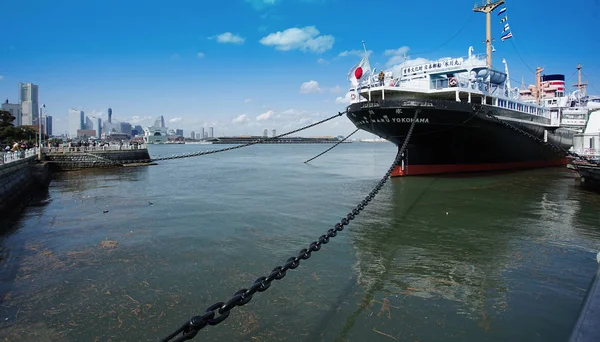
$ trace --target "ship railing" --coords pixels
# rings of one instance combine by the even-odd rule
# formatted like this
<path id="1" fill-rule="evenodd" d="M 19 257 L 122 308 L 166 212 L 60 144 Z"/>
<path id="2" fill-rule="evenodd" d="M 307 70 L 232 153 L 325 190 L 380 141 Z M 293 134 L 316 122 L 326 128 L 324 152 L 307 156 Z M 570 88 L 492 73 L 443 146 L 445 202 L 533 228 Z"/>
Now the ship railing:
<path id="1" fill-rule="evenodd" d="M 146 149 L 147 145 L 144 143 L 137 144 L 125 144 L 121 145 L 117 144 L 112 144 L 92 146 L 60 146 L 56 147 L 52 146 L 43 148 L 43 152 L 48 153 L 62 153 L 83 152 L 106 151 L 132 150 L 142 149 Z"/>
<path id="2" fill-rule="evenodd" d="M 0 164 L 6 164 L 31 157 L 36 156 L 38 152 L 38 148 L 34 147 L 29 149 L 17 151 L 0 152 Z"/>

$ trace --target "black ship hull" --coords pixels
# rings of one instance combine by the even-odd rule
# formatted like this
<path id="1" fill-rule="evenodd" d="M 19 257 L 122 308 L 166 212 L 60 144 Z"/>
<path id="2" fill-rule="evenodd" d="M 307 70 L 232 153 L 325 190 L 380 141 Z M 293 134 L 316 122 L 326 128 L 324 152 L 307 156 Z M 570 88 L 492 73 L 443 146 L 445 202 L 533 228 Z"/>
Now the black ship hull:
<path id="1" fill-rule="evenodd" d="M 376 102 L 364 102 L 352 104 L 347 108 L 347 116 L 358 128 L 372 133 L 401 147 L 418 110 L 415 127 L 400 165 L 395 168 L 392 176 L 419 175 L 532 168 L 567 164 L 566 156 L 521 133 L 487 116 L 487 112 L 510 124 L 539 138 L 568 150 L 572 146 L 573 132 L 565 129 L 553 129 L 548 127 L 549 119 L 493 106 L 443 100 L 383 100 Z"/>

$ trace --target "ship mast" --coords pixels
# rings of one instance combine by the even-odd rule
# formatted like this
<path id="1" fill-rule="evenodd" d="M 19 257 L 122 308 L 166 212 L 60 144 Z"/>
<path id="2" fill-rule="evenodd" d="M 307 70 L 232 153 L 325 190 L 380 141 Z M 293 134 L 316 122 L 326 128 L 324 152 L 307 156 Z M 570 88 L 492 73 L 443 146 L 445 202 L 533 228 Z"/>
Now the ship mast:
<path id="1" fill-rule="evenodd" d="M 585 96 L 586 91 L 587 83 L 582 83 L 581 70 L 582 67 L 581 64 L 578 64 L 577 68 L 578 72 L 578 83 L 575 85 L 573 86 L 580 90 L 582 97 L 583 96 Z M 583 90 L 582 92 L 581 90 L 582 88 Z"/>
<path id="2" fill-rule="evenodd" d="M 488 68 L 492 68 L 492 44 L 491 21 L 491 12 L 499 6 L 504 4 L 504 0 L 500 0 L 492 2 L 491 0 L 487 0 L 487 1 L 480 5 L 479 6 L 476 4 L 473 10 L 476 12 L 481 12 L 486 14 L 486 50 L 487 62 Z"/>

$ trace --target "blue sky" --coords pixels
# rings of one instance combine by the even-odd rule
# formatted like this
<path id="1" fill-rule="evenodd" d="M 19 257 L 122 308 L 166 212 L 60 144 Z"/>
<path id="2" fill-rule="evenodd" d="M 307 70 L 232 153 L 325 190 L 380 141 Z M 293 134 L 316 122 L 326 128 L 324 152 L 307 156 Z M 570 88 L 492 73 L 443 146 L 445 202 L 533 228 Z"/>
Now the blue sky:
<path id="1" fill-rule="evenodd" d="M 18 82 L 32 82 L 40 86 L 40 99 L 54 119 L 54 134 L 66 132 L 68 108 L 80 108 L 90 115 L 106 117 L 107 108 L 112 106 L 114 119 L 135 124 L 151 124 L 158 115 L 164 115 L 170 128 L 182 128 L 186 136 L 202 127 L 214 126 L 217 135 L 262 134 L 263 129 L 276 129 L 280 133 L 297 128 L 344 110 L 348 71 L 360 58 L 356 52 L 362 50 L 361 39 L 372 52 L 371 65 L 376 68 L 389 67 L 399 60 L 392 50 L 406 52 L 412 59 L 466 56 L 469 45 L 475 46 L 475 53 L 485 53 L 485 15 L 472 12 L 473 0 L 383 1 L 327 0 L 129 1 L 7 0 L 0 9 L 3 19 L 3 33 L 0 37 L 0 97 L 16 103 Z M 596 23 L 600 18 L 600 0 L 573 0 L 569 2 L 551 0 L 506 1 L 507 15 L 514 39 L 500 42 L 502 28 L 497 15 L 493 14 L 494 66 L 502 68 L 501 59 L 507 58 L 512 80 L 533 82 L 532 68 L 543 66 L 546 73 L 564 73 L 570 85 L 576 82 L 575 66 L 581 63 L 592 94 L 600 94 L 600 48 Z M 355 127 L 343 117 L 322 126 L 303 132 L 304 136 L 349 134 Z"/>

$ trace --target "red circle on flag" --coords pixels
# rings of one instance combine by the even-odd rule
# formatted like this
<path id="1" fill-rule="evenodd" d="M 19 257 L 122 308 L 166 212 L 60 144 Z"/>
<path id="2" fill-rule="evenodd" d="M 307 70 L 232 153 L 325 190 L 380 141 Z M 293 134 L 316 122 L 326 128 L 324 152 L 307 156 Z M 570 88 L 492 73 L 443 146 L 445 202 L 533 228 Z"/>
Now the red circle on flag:
<path id="1" fill-rule="evenodd" d="M 362 77 L 363 73 L 363 71 L 361 67 L 358 67 L 355 71 L 355 77 L 356 79 L 360 79 Z"/>

